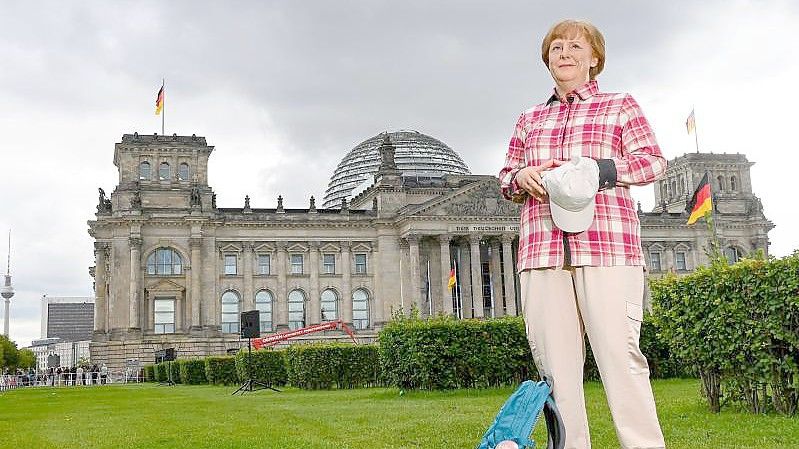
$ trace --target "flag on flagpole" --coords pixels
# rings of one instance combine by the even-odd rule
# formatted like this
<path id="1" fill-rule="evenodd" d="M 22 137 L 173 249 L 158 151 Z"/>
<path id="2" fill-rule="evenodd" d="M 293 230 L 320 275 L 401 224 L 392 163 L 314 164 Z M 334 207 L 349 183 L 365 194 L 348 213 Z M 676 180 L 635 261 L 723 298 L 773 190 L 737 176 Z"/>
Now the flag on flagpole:
<path id="1" fill-rule="evenodd" d="M 692 110 L 686 121 L 686 126 L 688 134 L 696 133 L 695 132 L 695 118 L 694 111 L 692 108 Z"/>
<path id="2" fill-rule="evenodd" d="M 155 115 L 160 115 L 163 109 L 164 103 L 164 88 L 163 84 L 158 92 L 156 102 L 156 106 Z"/>
<path id="3" fill-rule="evenodd" d="M 709 183 L 707 172 L 705 174 L 697 187 L 689 204 L 691 211 L 687 224 L 690 225 L 694 223 L 708 212 L 712 210 L 712 200 L 711 187 Z"/>
<path id="4" fill-rule="evenodd" d="M 456 275 L 455 268 L 451 268 L 448 283 L 448 287 L 451 292 L 454 287 L 455 287 L 456 283 Z"/>

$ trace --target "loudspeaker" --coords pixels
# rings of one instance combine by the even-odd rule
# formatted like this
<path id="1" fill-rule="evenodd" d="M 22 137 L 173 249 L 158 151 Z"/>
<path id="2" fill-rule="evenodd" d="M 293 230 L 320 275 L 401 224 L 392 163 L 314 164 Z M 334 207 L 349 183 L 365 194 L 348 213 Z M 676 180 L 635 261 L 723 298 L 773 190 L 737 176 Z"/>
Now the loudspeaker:
<path id="1" fill-rule="evenodd" d="M 258 310 L 252 310 L 241 313 L 241 334 L 242 338 L 256 338 L 260 337 L 260 315 Z"/>

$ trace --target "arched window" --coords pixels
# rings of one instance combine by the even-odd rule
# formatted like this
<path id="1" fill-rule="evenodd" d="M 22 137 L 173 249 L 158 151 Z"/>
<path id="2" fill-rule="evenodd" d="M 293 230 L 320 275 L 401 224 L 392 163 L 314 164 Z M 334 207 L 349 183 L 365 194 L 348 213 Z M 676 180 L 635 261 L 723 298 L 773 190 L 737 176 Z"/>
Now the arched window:
<path id="1" fill-rule="evenodd" d="M 338 297 L 334 290 L 330 289 L 325 289 L 321 295 L 321 321 L 332 321 L 338 319 Z"/>
<path id="2" fill-rule="evenodd" d="M 139 179 L 142 180 L 150 180 L 151 174 L 151 167 L 149 162 L 145 161 L 144 161 L 140 163 L 139 170 Z"/>
<path id="3" fill-rule="evenodd" d="M 353 320 L 352 324 L 355 329 L 367 329 L 369 326 L 369 295 L 367 291 L 363 289 L 357 289 L 352 293 L 353 308 Z"/>
<path id="4" fill-rule="evenodd" d="M 162 180 L 169 180 L 170 178 L 170 165 L 166 162 L 162 162 L 159 166 L 159 179 Z"/>
<path id="5" fill-rule="evenodd" d="M 719 191 L 724 191 L 725 189 L 724 177 L 720 175 L 717 178 L 718 185 L 719 189 Z"/>
<path id="6" fill-rule="evenodd" d="M 239 317 L 240 303 L 240 296 L 234 291 L 226 291 L 222 296 L 222 315 L 221 319 L 222 331 L 224 333 L 240 333 L 240 321 Z"/>
<path id="7" fill-rule="evenodd" d="M 163 248 L 158 248 L 148 256 L 146 266 L 148 275 L 162 275 L 166 276 L 171 275 L 178 275 L 182 274 L 182 259 L 178 252 L 169 247 L 161 247 Z"/>
<path id="8" fill-rule="evenodd" d="M 730 179 L 730 187 L 732 191 L 736 191 L 737 189 L 737 181 L 735 176 L 732 176 Z"/>
<path id="9" fill-rule="evenodd" d="M 292 290 L 288 296 L 289 321 L 288 325 L 290 330 L 294 330 L 305 327 L 305 294 L 300 290 Z"/>
<path id="10" fill-rule="evenodd" d="M 179 180 L 184 181 L 188 180 L 189 178 L 189 165 L 186 163 L 181 163 L 179 166 L 178 172 L 178 176 Z"/>
<path id="11" fill-rule="evenodd" d="M 272 312 L 273 302 L 273 296 L 268 290 L 261 290 L 256 294 L 255 301 L 256 308 L 260 313 L 260 332 L 272 332 L 273 330 Z"/>

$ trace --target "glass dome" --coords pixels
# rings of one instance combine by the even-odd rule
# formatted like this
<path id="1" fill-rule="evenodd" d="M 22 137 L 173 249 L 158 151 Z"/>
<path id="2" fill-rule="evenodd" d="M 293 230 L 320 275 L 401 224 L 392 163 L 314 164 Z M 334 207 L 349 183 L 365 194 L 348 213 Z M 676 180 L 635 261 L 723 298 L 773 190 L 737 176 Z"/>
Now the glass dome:
<path id="1" fill-rule="evenodd" d="M 447 174 L 471 174 L 469 169 L 458 154 L 444 143 L 430 136 L 412 130 L 388 132 L 390 141 L 394 148 L 396 165 L 404 177 L 431 178 L 439 178 Z M 323 208 L 340 208 L 342 198 L 348 198 L 359 193 L 372 182 L 373 176 L 377 173 L 381 160 L 378 150 L 387 133 L 381 133 L 364 141 L 351 150 L 339 163 L 332 176 L 325 194 Z"/>

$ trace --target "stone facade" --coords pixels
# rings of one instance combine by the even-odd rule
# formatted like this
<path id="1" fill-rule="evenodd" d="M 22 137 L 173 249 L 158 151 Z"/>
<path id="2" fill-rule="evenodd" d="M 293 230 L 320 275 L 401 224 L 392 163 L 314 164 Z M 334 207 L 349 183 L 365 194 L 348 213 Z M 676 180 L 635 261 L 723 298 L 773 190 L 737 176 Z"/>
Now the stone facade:
<path id="1" fill-rule="evenodd" d="M 391 141 L 380 144 L 381 164 L 373 185 L 337 208 L 316 208 L 313 196 L 307 209 L 285 209 L 279 197 L 275 208 L 254 208 L 246 197 L 242 208 L 217 208 L 214 192 L 207 182 L 207 164 L 213 149 L 201 136 L 125 135 L 115 147 L 114 162 L 119 172 L 118 184 L 108 199 L 101 190 L 95 220 L 89 221 L 89 232 L 95 241 L 95 266 L 90 269 L 95 281 L 95 327 L 91 351 L 93 361 L 121 369 L 130 358 L 151 363 L 157 350 L 174 347 L 179 358 L 223 354 L 247 345 L 238 335 L 238 312 L 260 308 L 272 333 L 339 318 L 355 327 L 359 339 L 370 341 L 395 312 L 417 309 L 421 316 L 451 314 L 464 319 L 518 314 L 520 308 L 515 260 L 518 237 L 519 206 L 501 198 L 497 177 L 481 175 L 447 175 L 437 178 L 404 177 L 393 162 Z M 736 188 L 719 195 L 717 215 L 724 241 L 745 253 L 755 248 L 767 249 L 767 232 L 773 226 L 764 218 L 749 184 L 748 162 L 743 157 L 702 159 L 707 155 L 687 155 L 674 161 L 666 178 L 675 181 L 675 188 L 656 198 L 664 203 L 652 213 L 640 212 L 647 255 L 658 254 L 662 263 L 656 273 L 673 267 L 675 254 L 684 252 L 687 271 L 704 262 L 701 251 L 706 239 L 703 226 L 685 227 L 684 192 L 691 192 L 700 168 L 736 176 Z M 346 338 L 339 330 L 307 337 L 316 340 Z M 452 267 L 458 279 L 454 289 L 447 288 Z M 676 189 L 679 178 L 685 182 L 683 190 Z"/>
<path id="2" fill-rule="evenodd" d="M 642 244 L 651 274 L 660 274 L 666 272 L 687 273 L 702 265 L 709 264 L 707 252 L 712 238 L 703 219 L 690 226 L 686 225 L 689 214 L 687 208 L 696 187 L 706 173 L 711 185 L 715 231 L 722 250 L 730 261 L 734 261 L 747 254 L 758 251 L 768 255 L 768 233 L 775 225 L 765 217 L 761 201 L 753 192 L 750 175 L 750 168 L 753 164 L 742 154 L 688 153 L 669 162 L 665 176 L 654 184 L 656 205 L 652 212 L 639 211 L 642 229 Z"/>

